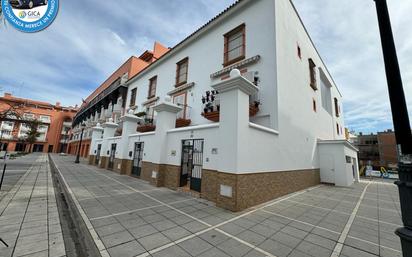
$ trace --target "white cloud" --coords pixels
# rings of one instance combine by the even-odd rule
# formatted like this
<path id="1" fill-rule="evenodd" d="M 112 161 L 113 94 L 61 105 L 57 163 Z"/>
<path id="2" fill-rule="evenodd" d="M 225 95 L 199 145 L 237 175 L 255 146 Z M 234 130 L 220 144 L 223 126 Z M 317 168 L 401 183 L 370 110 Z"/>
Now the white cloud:
<path id="1" fill-rule="evenodd" d="M 152 49 L 154 40 L 169 46 L 173 46 L 232 3 L 235 0 L 200 0 L 194 1 L 180 0 L 166 1 L 126 0 L 110 1 L 90 0 L 88 1 L 61 1 L 60 12 L 52 26 L 40 33 L 27 34 L 16 31 L 11 27 L 0 26 L 0 85 L 4 90 L 17 92 L 23 97 L 30 97 L 51 102 L 59 101 L 67 105 L 74 105 L 84 98 L 111 74 L 122 63 L 132 55 L 138 55 L 146 49 Z M 374 131 L 384 129 L 391 126 L 391 119 L 383 61 L 375 8 L 373 1 L 348 0 L 344 1 L 334 0 L 293 0 L 304 22 L 344 96 L 344 107 L 347 126 L 362 131 Z M 412 111 L 412 36 L 409 32 L 412 21 L 412 1 L 388 0 L 401 69 L 410 112 Z M 24 89 L 20 90 L 19 85 L 24 81 Z"/>
<path id="2" fill-rule="evenodd" d="M 293 0 L 307 28 L 344 96 L 344 104 L 346 125 L 350 128 L 368 132 L 386 129 L 391 127 L 391 115 L 382 53 L 378 27 L 376 9 L 373 0 L 368 1 L 348 0 L 344 1 L 334 0 L 319 0 L 315 1 Z M 394 33 L 403 79 L 405 92 L 408 101 L 409 111 L 412 114 L 412 35 L 405 32 L 410 31 L 412 5 L 412 1 L 404 1 L 388 0 Z"/>

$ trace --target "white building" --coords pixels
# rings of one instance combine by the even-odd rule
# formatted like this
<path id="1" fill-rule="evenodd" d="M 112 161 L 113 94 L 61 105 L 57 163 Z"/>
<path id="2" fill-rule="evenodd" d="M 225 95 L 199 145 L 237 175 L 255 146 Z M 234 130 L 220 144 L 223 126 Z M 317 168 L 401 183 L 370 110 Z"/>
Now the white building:
<path id="1" fill-rule="evenodd" d="M 342 109 L 342 96 L 318 53 L 292 3 L 288 0 L 240 0 L 218 15 L 125 83 L 128 88 L 126 104 L 129 112 L 121 118 L 122 135 L 117 137 L 119 124 L 109 121 L 93 129 L 90 157 L 90 162 L 125 174 L 137 176 L 156 185 L 173 188 L 184 187 L 200 192 L 201 196 L 215 202 L 218 206 L 237 211 L 322 182 L 335 184 L 339 186 L 349 186 L 358 178 L 357 149 L 345 140 L 344 123 Z M 94 112 L 88 117 L 97 117 Z"/>

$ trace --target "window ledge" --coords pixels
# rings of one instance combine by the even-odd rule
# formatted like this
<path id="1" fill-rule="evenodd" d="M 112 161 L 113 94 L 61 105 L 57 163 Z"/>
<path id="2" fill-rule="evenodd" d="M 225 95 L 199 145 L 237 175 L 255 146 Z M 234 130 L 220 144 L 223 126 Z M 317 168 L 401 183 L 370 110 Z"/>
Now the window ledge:
<path id="1" fill-rule="evenodd" d="M 255 56 L 251 57 L 252 58 L 245 59 L 234 64 L 228 66 L 223 69 L 211 74 L 210 77 L 212 79 L 216 78 L 228 73 L 233 69 L 237 69 L 253 64 L 258 62 L 261 58 L 260 54 Z"/>
<path id="2" fill-rule="evenodd" d="M 150 98 L 146 101 L 141 104 L 143 105 L 147 105 L 157 101 L 158 99 L 159 101 L 159 97 L 154 97 Z"/>
<path id="3" fill-rule="evenodd" d="M 167 93 L 167 95 L 171 96 L 182 91 L 187 90 L 193 87 L 196 84 L 193 82 L 189 83 L 187 83 L 175 88 L 175 89 L 172 90 Z"/>
<path id="4" fill-rule="evenodd" d="M 250 122 L 249 123 L 249 127 L 252 128 L 265 132 L 276 135 L 279 135 L 279 132 L 276 130 L 263 126 Z"/>

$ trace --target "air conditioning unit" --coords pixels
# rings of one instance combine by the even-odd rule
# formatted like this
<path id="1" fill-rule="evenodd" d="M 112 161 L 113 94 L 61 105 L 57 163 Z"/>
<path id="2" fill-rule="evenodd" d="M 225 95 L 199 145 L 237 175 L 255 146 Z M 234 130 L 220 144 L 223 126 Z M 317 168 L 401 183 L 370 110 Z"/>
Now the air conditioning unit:
<path id="1" fill-rule="evenodd" d="M 259 72 L 257 71 L 249 71 L 247 72 L 242 74 L 242 76 L 257 86 L 258 86 L 259 82 L 260 82 L 259 77 Z"/>

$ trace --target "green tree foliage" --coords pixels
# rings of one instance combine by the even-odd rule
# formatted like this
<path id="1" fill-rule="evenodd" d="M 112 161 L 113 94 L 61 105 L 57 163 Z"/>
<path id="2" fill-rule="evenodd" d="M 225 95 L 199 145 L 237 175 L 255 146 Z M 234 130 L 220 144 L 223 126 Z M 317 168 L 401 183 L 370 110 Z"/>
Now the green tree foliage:
<path id="1" fill-rule="evenodd" d="M 29 128 L 25 141 L 28 145 L 29 143 L 29 151 L 30 153 L 33 145 L 37 140 L 37 139 L 40 135 L 40 133 L 38 131 L 39 125 L 42 123 L 38 120 L 30 120 L 29 122 L 28 120 L 26 124 Z"/>

